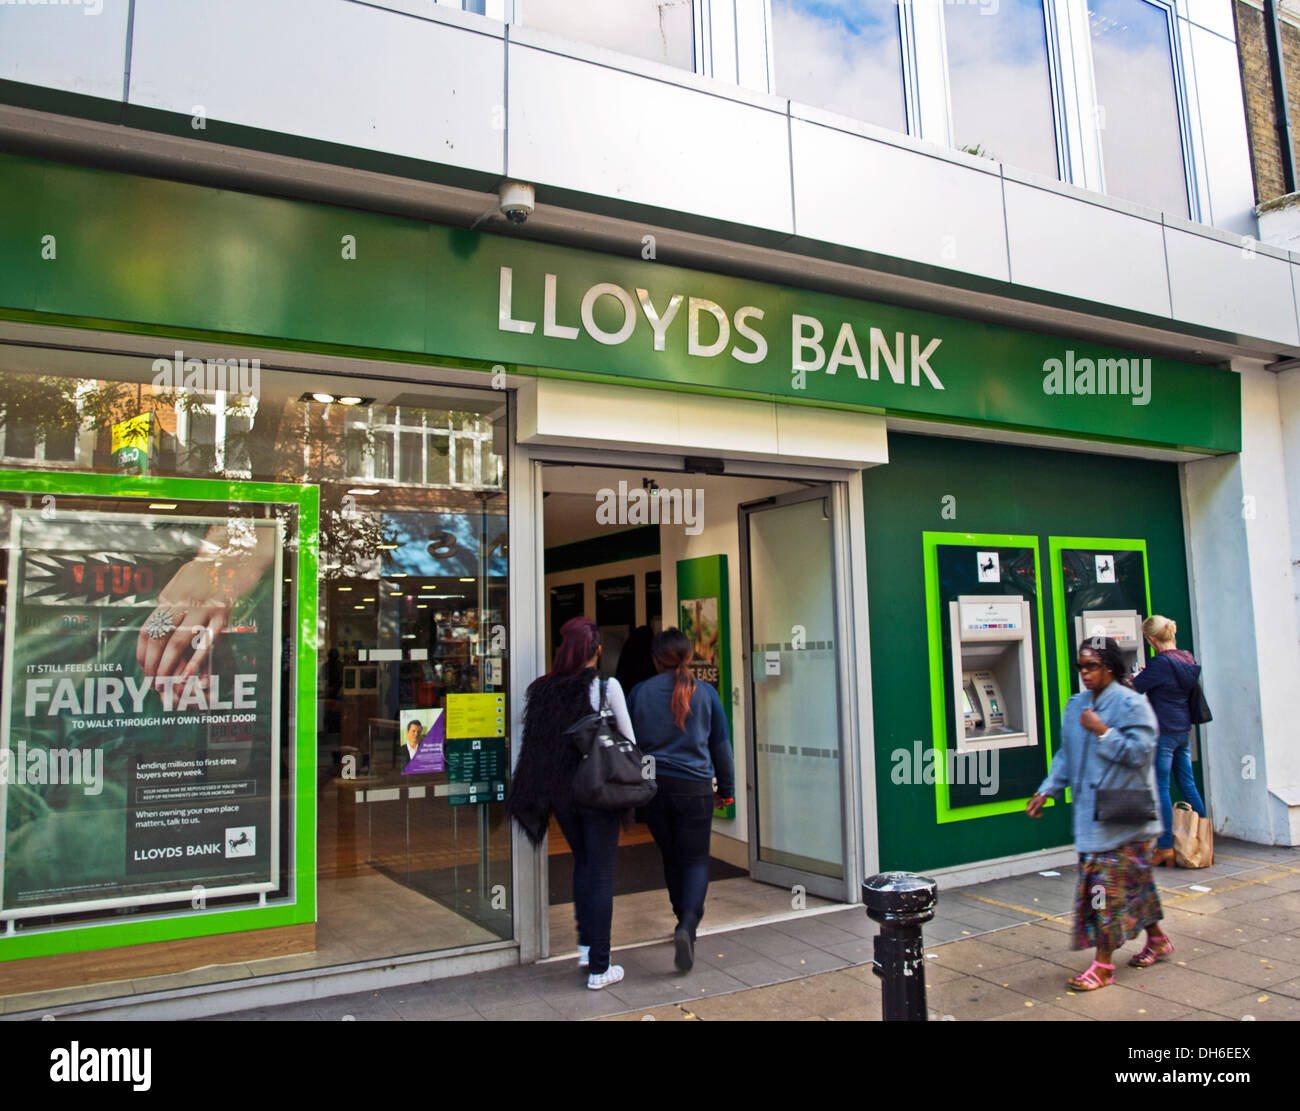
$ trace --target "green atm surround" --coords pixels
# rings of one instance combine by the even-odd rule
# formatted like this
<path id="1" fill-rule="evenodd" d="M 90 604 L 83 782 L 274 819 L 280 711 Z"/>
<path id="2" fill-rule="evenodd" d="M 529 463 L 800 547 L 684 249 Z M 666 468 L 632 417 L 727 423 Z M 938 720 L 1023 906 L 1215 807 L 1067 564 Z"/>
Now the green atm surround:
<path id="1" fill-rule="evenodd" d="M 1036 644 L 1037 680 L 1033 686 L 1036 708 L 1042 718 L 1039 744 L 1032 749 L 1022 749 L 1042 754 L 1042 775 L 1046 775 L 1052 756 L 1051 720 L 1043 711 L 1047 704 L 1046 688 L 1047 660 L 1045 644 L 1041 570 L 1038 536 L 1021 535 L 924 531 L 922 541 L 925 583 L 926 621 L 931 707 L 931 746 L 934 756 L 936 822 L 943 824 L 1023 811 L 1030 796 L 959 806 L 954 805 L 946 775 L 947 740 L 953 718 L 944 671 L 943 625 L 947 618 L 948 606 L 940 587 L 939 548 L 949 546 L 996 549 L 1028 549 L 1033 551 L 1034 580 L 1038 584 L 1030 609 L 1036 616 Z"/>
<path id="2" fill-rule="evenodd" d="M 1070 657 L 1075 645 L 1074 614 L 1067 605 L 1063 559 L 1065 552 L 1083 552 L 1093 555 L 1111 552 L 1139 552 L 1142 560 L 1142 580 L 1145 610 L 1140 616 L 1144 619 L 1152 614 L 1147 543 L 1142 539 L 1090 538 L 1049 536 L 1048 540 L 1058 683 L 1058 700 L 1056 720 L 1060 720 L 1066 703 L 1075 690 Z"/>
<path id="3" fill-rule="evenodd" d="M 160 904 L 158 911 L 124 921 L 108 921 L 0 933 L 0 961 L 92 951 L 147 943 L 206 937 L 249 930 L 311 923 L 316 920 L 316 798 L 314 776 L 316 750 L 316 695 L 317 579 L 319 519 L 319 489 L 316 485 L 65 472 L 0 471 L 0 489 L 38 499 L 42 496 L 184 501 L 293 507 L 298 514 L 298 548 L 294 562 L 296 593 L 293 598 L 294 625 L 284 628 L 285 637 L 295 637 L 296 684 L 283 695 L 292 702 L 296 734 L 283 737 L 282 753 L 292 753 L 289 859 L 281 864 L 289 874 L 289 898 L 254 906 L 195 908 L 180 901 L 176 907 Z"/>

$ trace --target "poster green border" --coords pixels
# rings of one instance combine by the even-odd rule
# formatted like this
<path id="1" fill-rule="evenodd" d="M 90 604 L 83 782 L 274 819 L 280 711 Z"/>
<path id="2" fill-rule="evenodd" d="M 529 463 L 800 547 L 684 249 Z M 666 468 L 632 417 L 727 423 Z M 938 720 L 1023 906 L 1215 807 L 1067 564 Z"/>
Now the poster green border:
<path id="1" fill-rule="evenodd" d="M 943 681 L 942 636 L 937 560 L 937 549 L 939 545 L 1030 548 L 1034 551 L 1037 621 L 1039 633 L 1039 677 L 1038 692 L 1042 707 L 1046 708 L 1047 655 L 1044 634 L 1043 593 L 1038 536 L 927 531 L 922 533 L 927 625 L 927 648 L 931 680 L 930 684 L 932 729 L 931 747 L 934 752 L 936 821 L 940 824 L 1018 812 L 1024 809 L 1029 799 L 1005 800 L 958 808 L 950 807 L 946 771 L 947 704 Z M 1053 751 L 1050 716 L 1043 713 L 1044 769 L 1050 766 Z"/>
<path id="2" fill-rule="evenodd" d="M 676 586 L 676 617 L 680 618 L 680 606 L 685 590 L 690 590 L 692 598 L 715 592 L 719 601 L 719 645 L 727 647 L 719 652 L 719 693 L 727 722 L 729 739 L 734 759 L 735 739 L 731 698 L 731 667 L 730 590 L 727 554 L 677 559 L 675 568 Z M 719 819 L 735 819 L 737 805 L 733 802 L 724 808 L 713 810 L 713 817 Z"/>
<path id="3" fill-rule="evenodd" d="M 1099 550 L 1140 551 L 1143 556 L 1144 584 L 1147 611 L 1146 617 L 1152 614 L 1149 574 L 1149 560 L 1146 540 L 1106 538 L 1088 538 L 1049 536 L 1048 540 L 1057 665 L 1058 687 L 1058 720 L 1062 717 L 1065 705 L 1072 691 L 1068 646 L 1070 642 L 1066 625 L 1063 577 L 1059 554 L 1065 550 Z"/>
<path id="4" fill-rule="evenodd" d="M 316 905 L 316 802 L 314 786 L 316 690 L 317 550 L 319 527 L 319 488 L 313 485 L 63 472 L 0 471 L 0 488 L 7 492 L 72 496 L 154 498 L 197 501 L 296 505 L 299 513 L 298 588 L 296 609 L 298 662 L 295 695 L 295 789 L 290 819 L 294 824 L 291 869 L 292 900 L 263 906 L 176 912 L 132 921 L 54 928 L 11 935 L 0 932 L 0 961 L 75 953 L 314 922 Z"/>

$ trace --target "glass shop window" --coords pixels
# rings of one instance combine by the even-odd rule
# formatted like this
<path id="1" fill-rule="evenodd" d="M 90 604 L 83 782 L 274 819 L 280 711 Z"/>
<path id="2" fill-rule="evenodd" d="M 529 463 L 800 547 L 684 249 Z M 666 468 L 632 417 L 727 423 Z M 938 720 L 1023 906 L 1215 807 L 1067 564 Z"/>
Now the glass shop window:
<path id="1" fill-rule="evenodd" d="M 899 10 L 894 0 L 861 0 L 852 4 L 826 3 L 821 0 L 771 0 L 775 93 L 804 103 L 901 132 L 907 132 Z"/>
<path id="2" fill-rule="evenodd" d="M 520 22 L 526 26 L 567 38 L 691 71 L 695 69 L 693 0 L 620 0 L 616 4 L 605 0 L 527 0 L 521 7 Z"/>
<path id="3" fill-rule="evenodd" d="M 1188 191 L 1171 34 L 1170 9 L 1144 0 L 1089 0 L 1088 5 L 1106 193 L 1184 217 L 1189 217 Z"/>
<path id="4" fill-rule="evenodd" d="M 1059 177 L 1055 122 L 1043 0 L 999 0 L 995 5 L 948 1 L 943 7 L 952 109 L 953 142 L 962 150 L 1052 177 Z"/>

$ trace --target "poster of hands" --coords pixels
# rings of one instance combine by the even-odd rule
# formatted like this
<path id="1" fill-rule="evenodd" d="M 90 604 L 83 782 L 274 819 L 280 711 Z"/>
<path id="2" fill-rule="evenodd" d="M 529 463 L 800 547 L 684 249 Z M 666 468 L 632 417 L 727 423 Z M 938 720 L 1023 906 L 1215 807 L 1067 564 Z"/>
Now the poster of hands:
<path id="1" fill-rule="evenodd" d="M 0 714 L 0 919 L 183 900 L 269 890 L 279 887 L 280 682 L 283 525 L 279 520 L 178 517 L 169 513 L 62 513 L 50 518 L 35 510 L 14 510 L 9 517 L 3 689 Z"/>

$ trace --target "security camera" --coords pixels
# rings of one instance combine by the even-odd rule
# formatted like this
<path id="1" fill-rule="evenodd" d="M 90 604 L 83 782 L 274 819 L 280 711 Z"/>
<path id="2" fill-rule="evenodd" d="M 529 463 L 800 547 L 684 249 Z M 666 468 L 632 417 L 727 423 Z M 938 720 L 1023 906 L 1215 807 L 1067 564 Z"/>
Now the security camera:
<path id="1" fill-rule="evenodd" d="M 533 186 L 518 182 L 510 181 L 502 184 L 499 189 L 499 211 L 513 224 L 521 226 L 535 209 L 535 192 Z"/>

